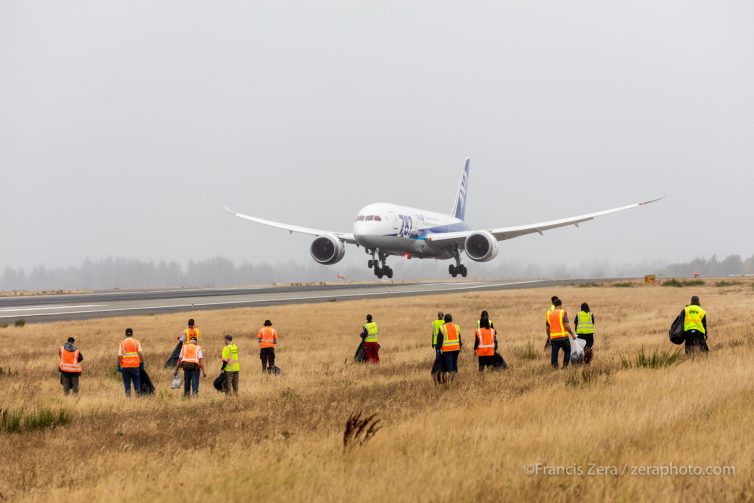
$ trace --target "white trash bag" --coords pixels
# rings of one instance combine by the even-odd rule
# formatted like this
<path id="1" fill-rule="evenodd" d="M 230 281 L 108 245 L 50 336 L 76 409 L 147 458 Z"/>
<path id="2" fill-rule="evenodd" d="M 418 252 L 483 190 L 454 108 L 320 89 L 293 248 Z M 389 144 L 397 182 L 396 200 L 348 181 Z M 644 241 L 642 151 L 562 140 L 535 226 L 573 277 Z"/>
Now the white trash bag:
<path id="1" fill-rule="evenodd" d="M 178 389 L 181 385 L 181 379 L 180 375 L 176 374 L 175 374 L 170 386 L 171 389 Z"/>
<path id="2" fill-rule="evenodd" d="M 583 360 L 585 352 L 586 340 L 577 338 L 573 339 L 574 338 L 570 339 L 571 353 L 570 358 L 572 363 L 577 363 Z"/>

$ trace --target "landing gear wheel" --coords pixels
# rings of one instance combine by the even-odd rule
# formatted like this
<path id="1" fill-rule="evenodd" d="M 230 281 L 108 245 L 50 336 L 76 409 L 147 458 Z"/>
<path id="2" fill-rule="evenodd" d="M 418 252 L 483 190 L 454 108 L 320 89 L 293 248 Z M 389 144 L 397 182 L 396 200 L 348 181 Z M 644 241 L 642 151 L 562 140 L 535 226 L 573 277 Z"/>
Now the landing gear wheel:
<path id="1" fill-rule="evenodd" d="M 386 266 L 384 269 L 386 277 L 390 279 L 393 277 L 393 271 L 390 267 Z"/>
<path id="2" fill-rule="evenodd" d="M 375 268 L 375 273 L 378 279 L 382 279 L 384 274 L 383 270 L 380 268 Z"/>
<path id="3" fill-rule="evenodd" d="M 461 276 L 465 278 L 466 276 L 467 278 L 467 268 L 464 266 L 466 265 L 459 265 L 458 269 Z"/>
<path id="4" fill-rule="evenodd" d="M 458 272 L 456 268 L 453 264 L 450 264 L 448 270 L 450 275 L 455 278 L 457 276 Z"/>
<path id="5" fill-rule="evenodd" d="M 375 262 L 371 259 L 369 259 L 368 262 L 368 268 L 372 268 Z"/>

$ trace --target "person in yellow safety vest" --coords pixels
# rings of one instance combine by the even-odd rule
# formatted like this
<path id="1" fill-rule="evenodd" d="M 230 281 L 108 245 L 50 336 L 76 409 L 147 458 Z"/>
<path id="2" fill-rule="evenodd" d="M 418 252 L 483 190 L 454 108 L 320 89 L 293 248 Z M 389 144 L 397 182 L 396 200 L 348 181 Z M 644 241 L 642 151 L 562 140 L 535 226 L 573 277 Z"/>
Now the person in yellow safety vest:
<path id="1" fill-rule="evenodd" d="M 188 343 L 184 344 L 180 353 L 178 362 L 175 368 L 175 375 L 178 375 L 178 369 L 182 367 L 184 371 L 184 397 L 188 398 L 190 393 L 194 397 L 198 396 L 200 377 L 200 372 L 205 379 L 206 373 L 203 363 L 203 353 L 202 348 L 198 345 L 196 337 L 191 337 Z"/>
<path id="2" fill-rule="evenodd" d="M 494 324 L 493 322 L 489 320 L 489 315 L 487 311 L 483 310 L 480 315 L 480 319 L 477 322 L 477 329 L 481 328 L 482 321 L 486 319 L 488 320 L 489 328 L 494 329 Z"/>
<path id="3" fill-rule="evenodd" d="M 226 376 L 226 386 L 225 391 L 228 396 L 232 389 L 235 396 L 238 396 L 238 385 L 240 365 L 239 364 L 238 348 L 232 341 L 233 339 L 231 335 L 224 335 L 225 346 L 223 348 L 221 356 L 223 363 L 223 370 Z"/>
<path id="4" fill-rule="evenodd" d="M 133 337 L 133 331 L 130 327 L 125 329 L 125 339 L 120 342 L 118 350 L 117 361 L 118 367 L 122 374 L 126 397 L 131 397 L 131 383 L 133 385 L 136 396 L 141 396 L 141 379 L 140 368 L 144 362 L 142 347 L 139 341 Z"/>
<path id="5" fill-rule="evenodd" d="M 59 369 L 61 376 L 60 381 L 64 391 L 64 395 L 68 395 L 72 391 L 74 395 L 78 395 L 79 387 L 79 378 L 81 374 L 81 367 L 80 362 L 84 360 L 80 351 L 74 344 L 75 340 L 73 337 L 69 337 L 64 345 L 59 350 Z"/>
<path id="6" fill-rule="evenodd" d="M 684 336 L 686 354 L 698 351 L 705 352 L 709 351 L 707 343 L 708 331 L 707 326 L 706 311 L 700 307 L 699 296 L 691 296 L 691 303 L 684 308 L 680 313 Z"/>
<path id="7" fill-rule="evenodd" d="M 379 363 L 379 352 L 378 335 L 379 331 L 377 323 L 373 321 L 373 318 L 371 314 L 366 314 L 366 322 L 362 327 L 362 331 L 360 335 L 364 348 L 364 354 L 367 362 L 370 362 L 375 364 Z"/>
<path id="8" fill-rule="evenodd" d="M 493 367 L 495 358 L 494 356 L 498 347 L 498 342 L 495 329 L 491 327 L 488 317 L 480 320 L 480 326 L 475 332 L 475 343 L 474 348 L 478 357 L 479 371 L 483 371 L 486 366 Z"/>
<path id="9" fill-rule="evenodd" d="M 444 323 L 438 335 L 437 341 L 437 345 L 440 346 L 445 365 L 445 371 L 451 373 L 451 378 L 458 371 L 457 362 L 462 345 L 461 334 L 461 330 L 458 324 L 453 323 L 453 319 L 450 313 L 444 314 Z"/>
<path id="10" fill-rule="evenodd" d="M 570 361 L 570 342 L 569 337 L 576 338 L 570 326 L 567 313 L 562 307 L 562 302 L 559 298 L 554 300 L 554 309 L 549 313 L 546 331 L 551 343 L 551 364 L 553 368 L 558 369 L 558 353 L 561 348 L 564 353 L 563 369 L 567 367 Z"/>
<path id="11" fill-rule="evenodd" d="M 588 363 L 592 360 L 593 354 L 592 348 L 594 343 L 594 316 L 587 303 L 582 303 L 580 311 L 574 321 L 575 329 L 578 338 L 586 341 L 586 344 L 584 352 L 584 363 Z"/>
<path id="12" fill-rule="evenodd" d="M 444 313 L 440 311 L 437 314 L 438 318 L 432 322 L 432 347 L 435 351 L 436 355 L 440 353 L 440 349 L 437 345 L 437 337 L 441 327 L 444 323 Z"/>
<path id="13" fill-rule="evenodd" d="M 556 296 L 552 296 L 551 299 L 551 305 L 547 311 L 546 314 L 546 327 L 549 322 L 549 315 L 555 308 L 555 300 L 559 298 Z M 550 345 L 550 340 L 549 336 L 548 336 L 545 343 L 544 348 L 547 349 Z"/>
<path id="14" fill-rule="evenodd" d="M 197 344 L 200 340 L 201 334 L 199 328 L 195 326 L 195 319 L 188 319 L 188 328 L 183 331 L 181 336 L 180 336 L 179 340 L 185 344 L 192 337 L 196 338 Z"/>
<path id="15" fill-rule="evenodd" d="M 262 368 L 263 372 L 274 373 L 276 368 L 275 365 L 275 347 L 278 342 L 278 332 L 273 328 L 270 320 L 265 320 L 264 325 L 258 333 L 258 342 L 260 349 L 260 357 L 262 364 Z"/>

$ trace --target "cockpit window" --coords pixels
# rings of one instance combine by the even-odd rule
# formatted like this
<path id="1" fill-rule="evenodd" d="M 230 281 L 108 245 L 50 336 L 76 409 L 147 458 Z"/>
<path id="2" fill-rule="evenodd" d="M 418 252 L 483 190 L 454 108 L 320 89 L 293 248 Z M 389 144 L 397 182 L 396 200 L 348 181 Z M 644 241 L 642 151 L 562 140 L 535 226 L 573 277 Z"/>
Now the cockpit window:
<path id="1" fill-rule="evenodd" d="M 374 221 L 382 221 L 381 217 L 379 215 L 375 215 L 377 216 L 374 216 Z"/>
<path id="2" fill-rule="evenodd" d="M 373 215 L 370 215 L 366 216 L 365 220 L 367 221 L 371 221 L 375 218 L 374 217 Z"/>
<path id="3" fill-rule="evenodd" d="M 356 219 L 357 223 L 359 221 L 364 221 L 365 217 L 364 215 L 359 215 Z"/>

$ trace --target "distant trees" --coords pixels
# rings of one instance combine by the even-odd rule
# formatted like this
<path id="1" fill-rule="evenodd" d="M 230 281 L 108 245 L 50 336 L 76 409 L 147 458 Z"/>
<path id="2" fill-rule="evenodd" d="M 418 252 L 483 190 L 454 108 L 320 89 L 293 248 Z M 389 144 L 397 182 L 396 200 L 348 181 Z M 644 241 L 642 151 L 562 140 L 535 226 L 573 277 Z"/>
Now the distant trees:
<path id="1" fill-rule="evenodd" d="M 292 261 L 276 264 L 244 262 L 238 265 L 226 258 L 216 257 L 201 261 L 192 260 L 184 267 L 174 261 L 147 261 L 119 258 L 108 258 L 97 260 L 86 259 L 79 267 L 51 268 L 40 266 L 28 271 L 6 268 L 0 277 L 0 290 L 48 290 L 157 288 L 162 287 L 203 287 L 294 282 L 335 281 L 338 273 L 352 280 L 373 280 L 372 271 L 361 265 L 347 265 L 345 261 L 337 266 L 324 266 L 311 262 L 300 263 Z M 605 262 L 587 262 L 576 265 L 552 264 L 544 266 L 537 264 L 498 260 L 488 263 L 474 263 L 470 270 L 471 276 L 498 278 L 585 277 L 607 277 L 634 276 L 652 273 L 680 277 L 692 276 L 695 272 L 705 276 L 722 276 L 754 273 L 754 255 L 744 260 L 740 255 L 731 255 L 720 262 L 715 255 L 709 259 L 698 258 L 689 262 L 666 265 L 646 262 L 632 265 L 618 265 Z M 445 262 L 394 259 L 391 263 L 398 279 L 430 278 L 445 277 L 447 267 Z"/>

